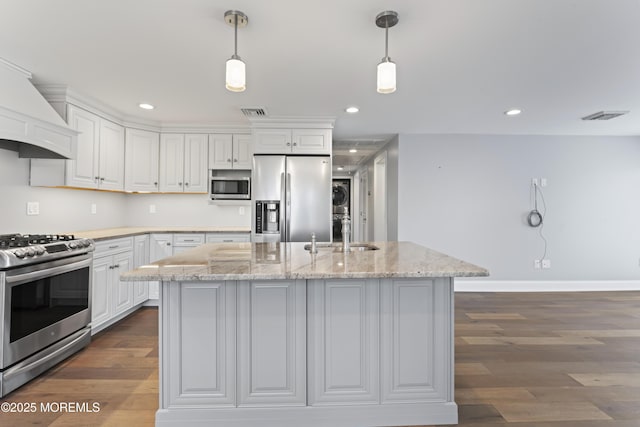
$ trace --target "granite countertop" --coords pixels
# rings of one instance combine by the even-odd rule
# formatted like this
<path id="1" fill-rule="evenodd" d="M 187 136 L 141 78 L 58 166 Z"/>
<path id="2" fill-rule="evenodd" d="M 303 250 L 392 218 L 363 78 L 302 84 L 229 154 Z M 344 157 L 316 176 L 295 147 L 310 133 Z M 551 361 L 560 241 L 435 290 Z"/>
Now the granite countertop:
<path id="1" fill-rule="evenodd" d="M 176 281 L 250 280 L 265 279 L 303 279 L 413 277 L 469 277 L 488 276 L 489 272 L 485 269 L 410 242 L 371 242 L 380 250 L 347 252 L 335 252 L 330 248 L 320 248 L 315 256 L 304 250 L 305 243 L 209 243 L 122 274 L 121 279 L 125 281 L 143 281 L 147 280 Z"/>
<path id="2" fill-rule="evenodd" d="M 74 234 L 76 237 L 92 239 L 96 241 L 152 233 L 250 233 L 251 229 L 249 226 L 244 227 L 242 226 L 165 226 L 161 227 L 121 227 L 69 232 L 64 234 Z"/>

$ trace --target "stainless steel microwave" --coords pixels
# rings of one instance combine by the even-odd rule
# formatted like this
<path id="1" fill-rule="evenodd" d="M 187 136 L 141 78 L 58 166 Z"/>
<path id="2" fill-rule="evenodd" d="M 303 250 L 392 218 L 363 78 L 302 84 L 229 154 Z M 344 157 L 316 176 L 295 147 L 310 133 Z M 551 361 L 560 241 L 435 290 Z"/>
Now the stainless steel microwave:
<path id="1" fill-rule="evenodd" d="M 211 175 L 210 180 L 210 200 L 250 200 L 251 196 L 251 192 L 250 177 L 240 177 L 218 176 Z"/>

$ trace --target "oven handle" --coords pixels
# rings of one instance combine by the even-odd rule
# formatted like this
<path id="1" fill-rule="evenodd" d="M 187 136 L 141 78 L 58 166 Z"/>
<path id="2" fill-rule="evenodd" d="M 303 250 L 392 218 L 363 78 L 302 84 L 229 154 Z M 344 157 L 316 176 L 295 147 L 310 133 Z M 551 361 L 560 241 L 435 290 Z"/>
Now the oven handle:
<path id="1" fill-rule="evenodd" d="M 59 274 L 81 269 L 82 268 L 91 266 L 92 257 L 89 258 L 76 262 L 48 268 L 27 273 L 13 275 L 7 274 L 5 280 L 7 284 L 13 284 L 26 282 L 48 277 Z"/>

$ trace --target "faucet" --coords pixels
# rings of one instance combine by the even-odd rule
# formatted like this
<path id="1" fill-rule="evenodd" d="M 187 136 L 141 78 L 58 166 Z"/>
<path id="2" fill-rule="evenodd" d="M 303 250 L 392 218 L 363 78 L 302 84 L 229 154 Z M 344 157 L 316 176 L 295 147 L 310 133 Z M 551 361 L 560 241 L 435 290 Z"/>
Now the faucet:
<path id="1" fill-rule="evenodd" d="M 342 232 L 343 252 L 348 252 L 350 249 L 351 222 L 348 210 L 348 207 L 344 207 L 344 214 L 342 220 Z"/>
<path id="2" fill-rule="evenodd" d="M 316 237 L 315 233 L 313 233 L 312 232 L 311 237 L 310 254 L 315 254 L 318 252 L 317 247 Z"/>

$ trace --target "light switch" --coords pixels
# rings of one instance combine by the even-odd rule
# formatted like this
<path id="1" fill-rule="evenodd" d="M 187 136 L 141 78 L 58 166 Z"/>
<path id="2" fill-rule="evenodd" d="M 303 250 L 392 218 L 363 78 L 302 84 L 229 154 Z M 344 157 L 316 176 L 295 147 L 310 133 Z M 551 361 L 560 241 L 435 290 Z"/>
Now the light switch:
<path id="1" fill-rule="evenodd" d="M 91 214 L 96 214 L 97 212 L 97 205 L 94 203 L 92 203 L 91 206 Z"/>
<path id="2" fill-rule="evenodd" d="M 149 207 L 149 213 L 151 214 L 155 214 L 156 212 L 156 205 L 154 204 L 150 204 Z"/>
<path id="3" fill-rule="evenodd" d="M 245 209 L 242 205 L 240 208 L 239 206 L 239 215 L 245 215 Z"/>

